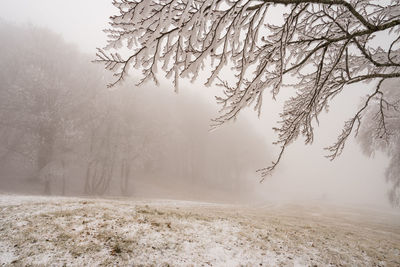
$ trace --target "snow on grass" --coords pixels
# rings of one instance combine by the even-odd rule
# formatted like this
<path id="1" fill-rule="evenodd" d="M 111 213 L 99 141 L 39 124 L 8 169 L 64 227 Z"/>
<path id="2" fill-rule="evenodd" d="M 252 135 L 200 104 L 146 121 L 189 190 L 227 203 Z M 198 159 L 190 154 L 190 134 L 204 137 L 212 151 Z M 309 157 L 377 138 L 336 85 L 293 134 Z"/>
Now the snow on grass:
<path id="1" fill-rule="evenodd" d="M 181 201 L 67 198 L 0 195 L 0 265 L 55 265 L 59 266 L 128 265 L 154 265 L 163 266 L 172 265 L 185 266 L 189 265 L 232 266 L 244 265 L 251 266 L 317 266 L 339 265 L 362 266 L 400 266 L 400 216 L 383 212 L 371 214 L 358 210 L 326 208 L 321 207 L 281 206 L 250 207 Z"/>
<path id="2" fill-rule="evenodd" d="M 14 249 L 10 247 L 4 242 L 0 241 L 0 262 L 3 265 L 13 263 L 16 258 L 16 256 L 14 254 Z"/>

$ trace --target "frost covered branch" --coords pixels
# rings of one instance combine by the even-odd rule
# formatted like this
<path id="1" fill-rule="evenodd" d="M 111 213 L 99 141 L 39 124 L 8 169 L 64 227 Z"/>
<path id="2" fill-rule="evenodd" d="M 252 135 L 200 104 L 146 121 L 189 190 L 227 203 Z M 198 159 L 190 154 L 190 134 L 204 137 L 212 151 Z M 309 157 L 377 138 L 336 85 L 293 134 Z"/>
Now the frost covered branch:
<path id="1" fill-rule="evenodd" d="M 386 79 L 380 86 L 379 91 L 374 97 L 369 100 L 369 105 L 368 110 L 363 110 L 363 124 L 360 129 L 357 139 L 360 143 L 364 153 L 371 155 L 380 150 L 386 154 L 391 159 L 386 171 L 386 180 L 390 184 L 389 197 L 390 202 L 395 206 L 400 207 L 400 120 L 400 96 L 399 85 L 400 79 Z"/>
<path id="2" fill-rule="evenodd" d="M 325 149 L 332 153 L 326 157 L 332 160 L 341 154 L 344 148 L 347 139 L 352 132 L 354 128 L 357 136 L 361 123 L 362 115 L 368 106 L 371 100 L 378 95 L 384 96 L 380 90 L 382 83 L 385 79 L 381 79 L 377 84 L 376 89 L 374 93 L 368 96 L 362 108 L 358 110 L 354 117 L 347 121 L 346 121 L 341 134 L 339 136 L 337 142 L 329 147 Z M 383 111 L 382 114 L 381 120 L 382 124 L 382 127 L 385 128 L 384 117 Z M 382 111 L 382 105 L 380 109 Z"/>
<path id="3" fill-rule="evenodd" d="M 311 144 L 314 139 L 314 124 L 318 122 L 318 117 L 332 99 L 343 91 L 348 84 L 378 80 L 400 77 L 400 4 L 398 0 L 387 3 L 358 0 L 347 1 L 341 0 L 162 0 L 113 0 L 121 14 L 111 17 L 111 29 L 106 30 L 109 39 L 106 47 L 98 51 L 96 61 L 103 63 L 117 78 L 111 87 L 125 78 L 130 67 L 142 70 L 141 84 L 151 79 L 157 83 L 156 74 L 160 69 L 172 78 L 177 90 L 179 78 L 189 78 L 193 81 L 197 79 L 199 72 L 206 66 L 211 68 L 205 86 L 216 84 L 223 87 L 225 96 L 216 98 L 222 107 L 220 115 L 212 121 L 214 127 L 236 118 L 243 108 L 252 105 L 260 114 L 264 90 L 269 90 L 274 98 L 282 87 L 294 81 L 295 94 L 285 103 L 278 127 L 274 128 L 278 135 L 277 144 L 281 145 L 281 151 L 277 159 L 270 167 L 259 170 L 264 177 L 276 168 L 287 146 L 300 136 L 305 136 L 305 144 Z M 356 124 L 360 124 L 362 110 L 346 123 L 337 143 L 328 148 L 331 160 L 340 154 L 348 137 Z M 278 25 L 271 21 L 271 12 L 283 12 L 284 22 Z M 226 81 L 220 77 L 222 72 L 227 69 L 235 75 L 234 81 Z M 390 46 L 376 45 L 378 36 L 385 36 L 389 41 Z M 121 52 L 122 48 L 127 48 L 128 56 Z M 370 97 L 363 104 L 368 105 Z"/>

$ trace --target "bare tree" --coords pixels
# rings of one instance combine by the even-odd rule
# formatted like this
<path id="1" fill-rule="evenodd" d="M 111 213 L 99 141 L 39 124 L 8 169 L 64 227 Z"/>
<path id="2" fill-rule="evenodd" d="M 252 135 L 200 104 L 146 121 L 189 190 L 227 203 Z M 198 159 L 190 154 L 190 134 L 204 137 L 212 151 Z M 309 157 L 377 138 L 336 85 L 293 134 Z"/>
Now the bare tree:
<path id="1" fill-rule="evenodd" d="M 358 140 L 363 148 L 363 152 L 370 156 L 372 155 L 378 150 L 385 152 L 391 159 L 386 171 L 386 178 L 391 187 L 388 193 L 390 202 L 395 206 L 400 207 L 400 105 L 400 93 L 399 89 L 400 79 L 392 79 L 382 83 L 379 93 L 369 100 L 371 103 L 366 114 L 363 125 L 361 126 Z"/>
<path id="2" fill-rule="evenodd" d="M 151 114 L 147 107 L 143 107 L 142 102 L 126 93 L 132 93 L 124 88 L 119 88 L 119 90 L 111 92 L 106 90 L 93 99 L 90 109 L 91 113 L 86 120 L 85 136 L 82 140 L 82 146 L 87 146 L 84 153 L 87 161 L 84 190 L 85 194 L 100 195 L 111 193 L 116 186 L 119 187 L 121 194 L 126 196 L 132 193 L 131 182 L 138 174 L 139 169 L 147 162 L 152 160 L 157 154 L 161 154 L 162 146 L 161 142 L 167 142 L 167 140 L 161 138 L 160 133 L 165 133 L 166 129 L 159 124 L 152 123 L 146 114 Z"/>
<path id="3" fill-rule="evenodd" d="M 10 167 L 10 162 L 29 171 L 24 172 L 26 179 L 34 184 L 43 185 L 45 193 L 51 193 L 52 189 L 50 185 L 56 183 L 61 184 L 63 189 L 59 193 L 65 194 L 66 183 L 73 179 L 66 175 L 61 179 L 60 173 L 66 172 L 73 164 L 67 164 L 69 155 L 80 152 L 79 136 L 84 132 L 89 119 L 87 114 L 92 112 L 88 107 L 93 95 L 98 93 L 105 84 L 101 79 L 105 70 L 89 63 L 89 57 L 80 53 L 76 48 L 64 42 L 60 36 L 48 30 L 29 26 L 18 26 L 0 21 L 0 32 L 4 39 L 0 53 L 0 125 L 0 171 L 14 177 L 19 177 Z"/>
<path id="4" fill-rule="evenodd" d="M 292 86 L 296 92 L 285 103 L 278 127 L 274 128 L 279 135 L 275 143 L 281 145 L 281 151 L 271 166 L 259 170 L 264 177 L 275 169 L 288 145 L 302 135 L 307 145 L 314 141 L 314 127 L 318 122 L 319 113 L 328 108 L 328 103 L 350 84 L 365 82 L 373 83 L 374 90 L 365 100 L 361 108 L 346 122 L 336 142 L 327 148 L 331 161 L 340 155 L 350 134 L 358 131 L 363 116 L 372 98 L 377 96 L 386 97 L 381 90 L 383 80 L 400 77 L 400 4 L 399 0 L 385 1 L 353 0 L 191 0 L 155 0 L 151 1 L 137 0 L 114 0 L 113 5 L 119 9 L 120 14 L 111 17 L 111 29 L 105 30 L 108 34 L 108 46 L 98 50 L 96 62 L 104 63 L 106 68 L 114 73 L 116 79 L 110 87 L 125 79 L 131 67 L 143 70 L 140 84 L 149 80 L 157 81 L 156 71 L 161 68 L 173 81 L 177 89 L 179 77 L 196 79 L 200 70 L 206 65 L 212 67 L 205 85 L 218 84 L 224 88 L 224 97 L 217 97 L 217 101 L 222 104 L 221 115 L 213 120 L 214 127 L 236 118 L 243 108 L 252 105 L 260 113 L 262 105 L 263 92 L 269 89 L 274 99 L 283 86 Z M 236 79 L 229 82 L 220 77 L 221 72 L 228 68 Z M 273 12 L 283 13 L 284 23 L 274 23 L 270 18 Z M 130 51 L 127 57 L 126 48 Z"/>

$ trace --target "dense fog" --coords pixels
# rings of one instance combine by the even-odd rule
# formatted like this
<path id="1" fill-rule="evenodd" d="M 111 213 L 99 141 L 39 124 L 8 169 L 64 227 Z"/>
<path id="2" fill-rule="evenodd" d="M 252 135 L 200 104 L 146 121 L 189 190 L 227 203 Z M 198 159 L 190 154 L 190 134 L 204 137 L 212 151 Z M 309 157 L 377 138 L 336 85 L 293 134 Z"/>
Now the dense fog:
<path id="1" fill-rule="evenodd" d="M 353 111 L 343 107 L 360 100 L 362 88 L 357 88 L 337 100 L 317 131 L 317 139 L 312 146 L 304 146 L 301 139 L 289 148 L 284 160 L 274 174 L 260 184 L 260 177 L 256 170 L 266 166 L 275 159 L 280 146 L 272 145 L 277 136 L 271 130 L 278 120 L 285 94 L 275 101 L 265 100 L 260 120 L 255 112 L 245 111 L 236 122 L 224 125 L 210 132 L 211 119 L 216 117 L 219 108 L 213 96 L 221 93 L 214 88 L 206 90 L 199 81 L 193 84 L 183 80 L 180 92 L 175 93 L 170 81 L 163 81 L 159 87 L 150 82 L 140 87 L 134 86 L 137 81 L 134 72 L 130 80 L 110 89 L 105 86 L 113 79 L 112 74 L 104 70 L 104 66 L 92 63 L 96 47 L 104 45 L 105 35 L 100 31 L 107 26 L 107 17 L 115 11 L 108 1 L 96 1 L 97 11 L 89 20 L 86 15 L 94 2 L 86 1 L 76 12 L 74 22 L 68 21 L 75 2 L 51 5 L 52 1 L 40 1 L 38 5 L 26 2 L 27 8 L 16 14 L 18 4 L 5 1 L 0 14 L 1 19 L 0 81 L 1 120 L 0 139 L 0 191 L 36 194 L 114 196 L 191 199 L 229 202 L 298 201 L 309 200 L 389 206 L 386 193 L 389 187 L 383 176 L 389 159 L 378 152 L 370 159 L 363 155 L 360 147 L 351 140 L 342 156 L 332 162 L 325 159 L 323 148 L 332 143 L 343 123 Z M 67 12 L 44 12 L 40 6 L 61 7 Z"/>
<path id="2" fill-rule="evenodd" d="M 238 199 L 251 197 L 258 177 L 254 171 L 267 161 L 268 156 L 265 139 L 254 131 L 249 123 L 244 121 L 211 133 L 209 124 L 216 111 L 205 99 L 192 93 L 183 93 L 178 96 L 173 92 L 149 85 L 138 88 L 129 84 L 109 89 L 105 87 L 110 76 L 99 66 L 91 63 L 90 58 L 64 42 L 60 36 L 42 28 L 16 26 L 2 23 L 0 29 L 4 41 L 1 53 L 1 143 L 1 190 L 6 191 L 66 195 L 111 195 L 226 200 L 234 196 Z"/>
<path id="3" fill-rule="evenodd" d="M 400 266 L 400 1 L 197 0 L 0 0 L 0 266 Z"/>

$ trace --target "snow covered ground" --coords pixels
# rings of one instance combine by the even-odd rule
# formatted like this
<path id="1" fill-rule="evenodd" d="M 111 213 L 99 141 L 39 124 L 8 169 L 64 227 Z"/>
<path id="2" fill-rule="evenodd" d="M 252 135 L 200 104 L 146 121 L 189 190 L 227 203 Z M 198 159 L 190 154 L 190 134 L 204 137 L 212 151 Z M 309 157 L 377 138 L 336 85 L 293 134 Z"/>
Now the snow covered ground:
<path id="1" fill-rule="evenodd" d="M 260 266 L 400 266 L 400 217 L 398 213 L 313 205 L 285 205 L 241 206 L 164 200 L 99 199 L 0 195 L 0 265 L 20 265 L 91 266 L 95 265 L 110 266 L 138 265 L 179 266 L 235 266 L 239 265 Z"/>

